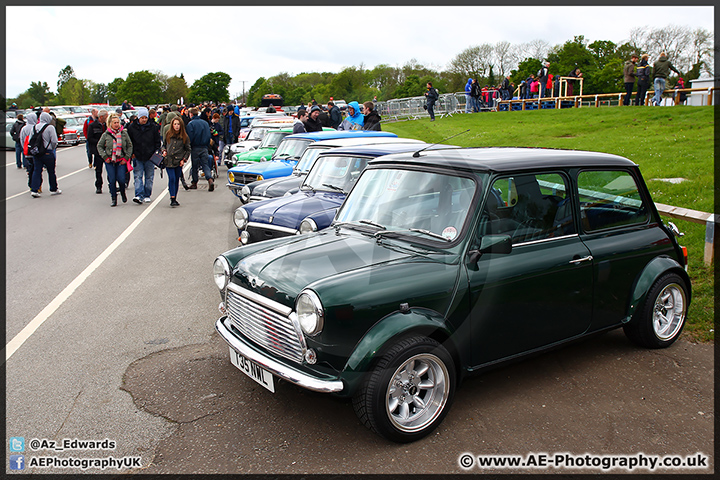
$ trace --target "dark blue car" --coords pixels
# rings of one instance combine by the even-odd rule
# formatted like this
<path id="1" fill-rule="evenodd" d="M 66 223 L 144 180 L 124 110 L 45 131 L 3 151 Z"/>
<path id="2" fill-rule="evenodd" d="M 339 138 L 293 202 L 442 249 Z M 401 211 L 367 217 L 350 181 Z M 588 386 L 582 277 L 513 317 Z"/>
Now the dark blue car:
<path id="1" fill-rule="evenodd" d="M 304 181 L 298 193 L 288 196 L 251 203 L 235 210 L 234 221 L 239 233 L 239 240 L 243 245 L 264 240 L 318 231 L 329 226 L 333 220 L 338 207 L 342 205 L 347 195 L 370 160 L 383 155 L 415 151 L 429 148 L 426 144 L 378 144 L 336 148 L 320 154 Z M 431 148 L 451 148 L 442 144 Z"/>

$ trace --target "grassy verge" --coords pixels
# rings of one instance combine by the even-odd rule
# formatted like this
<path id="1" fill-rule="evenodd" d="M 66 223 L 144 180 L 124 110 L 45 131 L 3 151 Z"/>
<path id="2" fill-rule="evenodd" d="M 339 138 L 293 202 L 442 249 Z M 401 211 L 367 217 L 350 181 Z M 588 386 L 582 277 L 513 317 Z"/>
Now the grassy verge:
<path id="1" fill-rule="evenodd" d="M 470 114 L 458 114 L 431 122 L 427 119 L 383 124 L 383 129 L 407 138 L 416 138 L 433 144 L 467 129 L 471 130 L 446 142 L 463 147 L 507 146 L 553 148 L 606 152 L 626 157 L 639 165 L 655 202 L 707 212 L 714 212 L 714 107 L 677 106 L 660 108 L 640 107 L 589 108 Z M 693 296 L 685 332 L 696 341 L 712 341 L 714 337 L 714 266 L 706 267 L 703 263 L 705 240 L 705 225 L 684 221 L 672 220 L 685 235 L 680 242 L 688 248 L 690 274 L 693 286 Z M 682 183 L 672 184 L 661 179 L 683 178 Z"/>

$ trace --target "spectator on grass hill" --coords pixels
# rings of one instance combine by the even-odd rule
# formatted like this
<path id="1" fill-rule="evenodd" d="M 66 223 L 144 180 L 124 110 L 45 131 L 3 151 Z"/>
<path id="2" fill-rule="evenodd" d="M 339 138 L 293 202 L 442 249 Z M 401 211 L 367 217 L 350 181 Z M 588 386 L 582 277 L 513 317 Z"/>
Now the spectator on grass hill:
<path id="1" fill-rule="evenodd" d="M 576 82 L 572 80 L 568 80 L 567 83 L 567 90 L 566 95 L 569 96 L 573 96 L 574 92 L 574 87 Z M 581 78 L 583 74 L 581 73 L 580 68 L 576 67 L 568 74 L 568 77 Z"/>
<path id="2" fill-rule="evenodd" d="M 670 70 L 671 70 L 680 75 L 680 73 L 672 64 L 668 59 L 666 53 L 663 51 L 657 61 L 653 63 L 654 86 L 654 95 L 653 102 L 655 106 L 660 106 L 662 101 L 662 95 L 666 87 L 666 83 Z"/>
<path id="3" fill-rule="evenodd" d="M 539 94 L 542 99 L 546 96 L 547 83 L 549 80 L 549 69 L 550 63 L 546 60 L 541 68 L 537 74 L 537 78 L 539 82 Z"/>
<path id="4" fill-rule="evenodd" d="M 630 101 L 635 82 L 636 77 L 635 68 L 638 58 L 637 54 L 632 54 L 630 60 L 625 62 L 623 71 L 624 79 L 624 83 L 626 94 L 623 100 L 623 105 L 626 106 L 630 105 Z"/>
<path id="5" fill-rule="evenodd" d="M 473 105 L 471 93 L 472 86 L 473 82 L 473 78 L 469 78 L 465 86 L 465 94 L 466 102 L 465 113 L 471 113 L 473 110 Z"/>
<path id="6" fill-rule="evenodd" d="M 642 54 L 640 62 L 637 68 L 637 78 L 638 88 L 635 100 L 635 106 L 645 105 L 645 99 L 650 83 L 650 67 L 648 63 L 649 58 L 649 54 Z"/>
<path id="7" fill-rule="evenodd" d="M 439 97 L 437 90 L 433 87 L 431 82 L 427 82 L 427 90 L 424 95 L 426 96 L 426 107 L 428 112 L 430 116 L 430 121 L 435 121 L 434 108 L 435 103 Z"/>

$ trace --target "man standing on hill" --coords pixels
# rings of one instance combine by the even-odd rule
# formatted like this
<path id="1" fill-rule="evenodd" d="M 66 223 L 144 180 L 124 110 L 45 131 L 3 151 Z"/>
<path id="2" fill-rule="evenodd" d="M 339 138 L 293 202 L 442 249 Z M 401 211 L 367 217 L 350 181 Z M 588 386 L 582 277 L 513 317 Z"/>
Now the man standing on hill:
<path id="1" fill-rule="evenodd" d="M 632 54 L 630 60 L 625 62 L 623 71 L 624 77 L 624 83 L 626 91 L 626 94 L 623 100 L 623 105 L 626 106 L 630 105 L 630 101 L 635 82 L 636 75 L 635 68 L 638 57 L 636 54 Z"/>
<path id="2" fill-rule="evenodd" d="M 426 100 L 426 107 L 428 112 L 430 116 L 430 121 L 435 121 L 434 108 L 435 103 L 439 97 L 437 90 L 433 87 L 431 82 L 427 82 L 427 91 L 425 92 Z"/>
<path id="3" fill-rule="evenodd" d="M 550 63 L 546 60 L 543 65 L 536 75 L 539 81 L 540 92 L 539 93 L 540 98 L 544 98 L 546 92 L 549 75 L 549 67 Z"/>
<path id="4" fill-rule="evenodd" d="M 654 95 L 653 102 L 655 106 L 660 106 L 662 101 L 662 95 L 666 87 L 666 83 L 670 70 L 674 71 L 676 74 L 680 75 L 680 73 L 672 64 L 668 59 L 666 53 L 663 51 L 657 61 L 653 63 L 654 83 Z"/>

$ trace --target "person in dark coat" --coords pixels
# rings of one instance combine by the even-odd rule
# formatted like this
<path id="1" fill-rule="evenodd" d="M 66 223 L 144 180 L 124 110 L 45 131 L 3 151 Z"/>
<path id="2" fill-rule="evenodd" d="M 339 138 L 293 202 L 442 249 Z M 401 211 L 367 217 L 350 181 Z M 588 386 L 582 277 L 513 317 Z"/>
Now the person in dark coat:
<path id="1" fill-rule="evenodd" d="M 19 170 L 27 163 L 23 150 L 23 146 L 20 140 L 20 133 L 22 129 L 26 124 L 23 114 L 17 114 L 16 120 L 11 128 L 10 133 L 11 137 L 15 143 L 16 161 L 16 165 Z"/>
<path id="2" fill-rule="evenodd" d="M 307 119 L 305 123 L 305 128 L 307 132 L 311 132 L 322 131 L 323 127 L 318 118 L 320 116 L 321 110 L 320 106 L 315 105 L 311 109 Z"/>
<path id="3" fill-rule="evenodd" d="M 102 194 L 103 176 L 103 168 L 104 162 L 97 149 L 97 144 L 107 127 L 106 122 L 108 115 L 108 111 L 102 108 L 98 113 L 98 118 L 89 125 L 88 130 L 88 134 L 87 141 L 90 146 L 90 151 L 93 157 L 93 164 L 95 168 L 96 176 L 95 184 L 96 188 L 96 194 Z"/>
<path id="4" fill-rule="evenodd" d="M 364 123 L 362 129 L 365 130 L 381 131 L 381 124 L 380 126 L 381 117 L 374 108 L 373 102 L 369 101 L 363 103 Z"/>
<path id="5" fill-rule="evenodd" d="M 130 139 L 133 145 L 133 153 L 132 157 L 135 192 L 135 196 L 132 200 L 137 204 L 150 203 L 154 179 L 154 172 L 155 166 L 150 160 L 151 155 L 160 149 L 161 143 L 160 133 L 156 127 L 149 119 L 149 113 L 147 108 L 142 107 L 138 109 L 138 118 L 129 125 L 127 129 Z"/>
<path id="6" fill-rule="evenodd" d="M 207 180 L 208 180 L 208 192 L 214 191 L 214 182 L 209 162 L 210 161 L 208 149 L 210 145 L 211 134 L 209 125 L 199 117 L 199 113 L 196 107 L 189 108 L 190 120 L 186 128 L 186 132 L 191 144 L 191 159 L 192 167 L 191 171 L 192 179 L 189 189 L 197 189 L 197 184 L 199 180 L 199 170 L 201 167 Z"/>
<path id="7" fill-rule="evenodd" d="M 225 134 L 225 144 L 229 145 L 232 144 L 237 143 L 240 131 L 240 117 L 236 114 L 232 108 L 228 108 L 223 118 L 222 126 Z"/>
<path id="8" fill-rule="evenodd" d="M 331 99 L 327 104 L 328 108 L 329 120 L 329 127 L 337 129 L 342 121 L 342 115 L 339 108 L 335 104 Z"/>
<path id="9" fill-rule="evenodd" d="M 649 55 L 647 54 L 642 54 L 640 62 L 637 67 L 636 76 L 637 74 L 637 91 L 634 104 L 635 103 L 636 106 L 645 105 L 645 99 L 650 83 L 650 67 L 648 63 Z"/>

